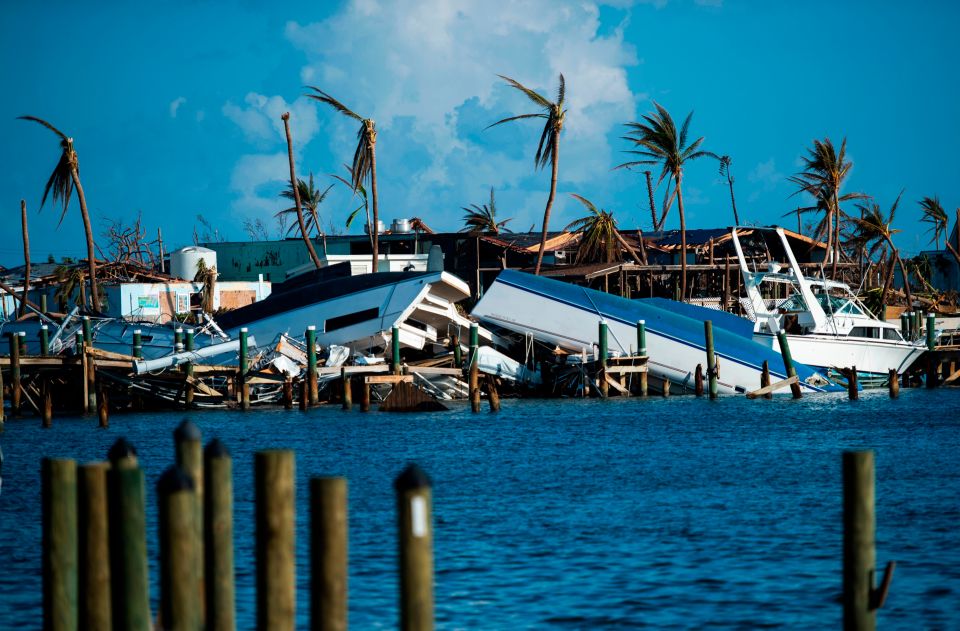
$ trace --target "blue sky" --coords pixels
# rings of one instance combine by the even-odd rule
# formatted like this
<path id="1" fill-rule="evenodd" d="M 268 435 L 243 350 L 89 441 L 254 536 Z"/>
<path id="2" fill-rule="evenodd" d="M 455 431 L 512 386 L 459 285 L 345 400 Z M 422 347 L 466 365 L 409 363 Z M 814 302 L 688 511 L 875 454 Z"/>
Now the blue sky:
<path id="1" fill-rule="evenodd" d="M 533 121 L 483 129 L 503 116 L 531 111 L 522 95 L 504 86 L 495 74 L 509 75 L 537 89 L 555 92 L 558 72 L 567 78 L 569 110 L 561 148 L 559 195 L 551 227 L 560 228 L 582 211 L 568 193 L 575 192 L 616 213 L 622 228 L 650 227 L 642 176 L 610 169 L 625 159 L 622 124 L 650 110 L 654 98 L 679 118 L 695 109 L 692 132 L 706 137 L 704 148 L 732 156 L 736 194 L 743 222 L 795 224 L 780 217 L 799 202 L 785 178 L 799 170 L 799 158 L 814 138 L 848 139 L 848 151 L 855 164 L 847 189 L 870 193 L 885 209 L 906 188 L 898 220 L 900 247 L 913 253 L 929 241 L 915 201 L 937 193 L 950 214 L 960 204 L 959 85 L 952 29 L 960 20 L 960 5 L 949 2 L 740 2 L 732 0 L 629 2 L 504 1 L 345 2 L 158 2 L 143 10 L 124 3 L 4 3 L 0 11 L 0 83 L 6 88 L 0 106 L 0 201 L 13 229 L 19 226 L 19 199 L 28 201 L 33 259 L 83 255 L 82 227 L 75 202 L 58 230 L 59 212 L 49 203 L 37 214 L 44 184 L 58 157 L 57 139 L 39 126 L 14 119 L 24 113 L 48 119 L 76 140 L 83 182 L 98 236 L 108 219 L 130 220 L 140 212 L 149 234 L 161 226 L 168 248 L 189 244 L 200 213 L 229 239 L 246 239 L 242 221 L 261 219 L 275 232 L 274 213 L 285 205 L 277 196 L 288 176 L 280 113 L 291 110 L 298 176 L 314 172 L 323 187 L 352 158 L 355 124 L 301 97 L 304 85 L 317 85 L 376 122 L 382 218 L 419 216 L 436 229 L 460 229 L 463 205 L 485 202 L 490 186 L 496 187 L 499 212 L 521 231 L 541 222 L 550 173 L 534 171 L 533 156 L 540 130 Z M 684 178 L 689 228 L 725 225 L 732 221 L 727 190 L 712 159 L 691 165 Z M 355 203 L 339 184 L 321 209 L 327 224 L 339 230 Z M 0 232 L 0 264 L 17 265 L 22 260 L 19 228 Z M 666 227 L 679 224 L 673 211 Z"/>

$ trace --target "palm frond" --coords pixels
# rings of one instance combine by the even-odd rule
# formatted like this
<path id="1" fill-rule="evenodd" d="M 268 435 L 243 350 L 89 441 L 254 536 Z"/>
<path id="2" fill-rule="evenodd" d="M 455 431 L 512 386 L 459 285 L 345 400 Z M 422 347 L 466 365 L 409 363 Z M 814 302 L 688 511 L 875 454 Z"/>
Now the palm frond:
<path id="1" fill-rule="evenodd" d="M 23 120 L 32 121 L 42 125 L 52 131 L 60 137 L 62 141 L 67 141 L 68 139 L 66 135 L 55 127 L 49 122 L 34 116 L 24 115 L 17 118 Z"/>
<path id="2" fill-rule="evenodd" d="M 509 77 L 502 75 L 497 75 L 511 86 L 523 93 L 533 102 L 543 108 L 548 109 L 553 105 L 549 101 L 538 93 L 515 80 Z"/>
<path id="3" fill-rule="evenodd" d="M 536 113 L 532 114 L 527 114 L 509 117 L 496 122 L 492 124 L 487 126 L 484 130 L 489 129 L 500 124 L 516 120 L 532 118 L 547 118 L 547 115 L 543 114 Z"/>
<path id="4" fill-rule="evenodd" d="M 363 121 L 364 119 L 339 101 L 333 97 L 314 86 L 304 86 L 310 89 L 314 90 L 317 94 L 306 94 L 306 96 L 329 105 L 341 113 L 358 121 Z"/>

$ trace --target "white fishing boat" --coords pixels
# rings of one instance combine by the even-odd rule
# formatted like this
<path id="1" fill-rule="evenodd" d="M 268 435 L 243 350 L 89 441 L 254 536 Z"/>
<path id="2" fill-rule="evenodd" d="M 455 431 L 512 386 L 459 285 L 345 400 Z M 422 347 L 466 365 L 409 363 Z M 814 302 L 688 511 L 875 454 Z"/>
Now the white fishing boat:
<path id="1" fill-rule="evenodd" d="M 607 323 L 609 334 L 609 351 L 617 355 L 635 355 L 637 348 L 637 321 L 644 321 L 651 387 L 658 388 L 665 380 L 683 389 L 693 390 L 696 365 L 706 365 L 704 320 L 713 320 L 714 346 L 719 365 L 718 384 L 720 393 L 732 394 L 749 392 L 760 387 L 763 363 L 767 362 L 774 381 L 787 378 L 781 355 L 755 342 L 749 337 L 749 323 L 741 318 L 706 308 L 683 305 L 683 314 L 663 307 L 652 301 L 634 300 L 555 280 L 511 270 L 503 270 L 471 312 L 485 326 L 511 333 L 518 337 L 532 335 L 535 340 L 565 353 L 595 356 L 600 320 Z M 840 389 L 820 373 L 794 360 L 794 365 L 802 389 L 807 392 L 830 391 Z"/>
<path id="2" fill-rule="evenodd" d="M 777 331 L 785 330 L 793 359 L 829 374 L 839 374 L 839 370 L 856 366 L 860 383 L 866 386 L 881 386 L 887 382 L 890 368 L 902 375 L 925 350 L 924 343 L 904 340 L 897 326 L 876 317 L 856 296 L 847 284 L 830 280 L 805 277 L 782 229 L 765 229 L 751 228 L 751 238 L 764 239 L 764 252 L 784 251 L 786 269 L 779 262 L 769 261 L 764 270 L 750 269 L 737 230 L 733 229 L 732 236 L 744 282 L 749 316 L 754 323 L 752 339 L 778 352 Z"/>

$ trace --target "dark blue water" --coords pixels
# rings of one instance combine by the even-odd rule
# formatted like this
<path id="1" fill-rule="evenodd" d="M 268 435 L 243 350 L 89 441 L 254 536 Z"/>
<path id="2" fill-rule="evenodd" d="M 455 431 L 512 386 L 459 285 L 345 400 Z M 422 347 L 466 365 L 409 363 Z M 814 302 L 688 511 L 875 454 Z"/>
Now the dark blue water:
<path id="1" fill-rule="evenodd" d="M 674 628 L 838 627 L 841 619 L 841 452 L 846 449 L 876 449 L 878 562 L 899 561 L 890 596 L 878 619 L 885 628 L 960 628 L 960 390 L 906 390 L 893 402 L 883 392 L 865 393 L 857 403 L 835 395 L 766 401 L 726 398 L 715 402 L 689 397 L 600 401 L 505 401 L 502 413 L 472 415 L 463 407 L 447 413 L 408 415 L 346 413 L 331 407 L 306 412 L 207 413 L 192 415 L 206 438 L 220 437 L 235 457 L 237 586 L 240 628 L 253 628 L 254 614 L 252 453 L 261 448 L 287 447 L 297 449 L 299 615 L 304 629 L 308 616 L 307 479 L 316 475 L 347 475 L 350 485 L 350 619 L 354 629 L 397 627 L 395 505 L 391 482 L 409 460 L 418 462 L 434 480 L 437 621 L 440 628 L 486 629 L 651 627 Z M 0 438 L 6 457 L 0 507 L 0 628 L 39 628 L 41 595 L 39 458 L 45 456 L 102 459 L 111 443 L 122 434 L 138 447 L 148 480 L 150 555 L 156 557 L 155 481 L 173 458 L 172 432 L 182 415 L 115 415 L 110 430 L 97 430 L 93 419 L 58 419 L 53 430 L 41 430 L 35 420 L 11 420 Z"/>

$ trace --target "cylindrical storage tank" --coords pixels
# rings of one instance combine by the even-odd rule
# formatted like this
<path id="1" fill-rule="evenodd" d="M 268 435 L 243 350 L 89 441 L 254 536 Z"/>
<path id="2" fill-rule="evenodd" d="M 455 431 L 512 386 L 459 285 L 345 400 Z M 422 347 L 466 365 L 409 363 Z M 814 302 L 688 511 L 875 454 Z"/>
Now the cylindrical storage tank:
<path id="1" fill-rule="evenodd" d="M 377 225 L 377 233 L 379 234 L 384 232 L 385 230 L 385 225 L 383 221 L 382 220 L 378 220 Z M 367 233 L 369 233 L 369 226 L 365 225 L 363 230 Z"/>
<path id="2" fill-rule="evenodd" d="M 170 273 L 174 277 L 192 281 L 197 275 L 199 261 L 203 260 L 206 268 L 209 269 L 217 266 L 217 256 L 214 250 L 198 246 L 188 246 L 175 251 L 170 254 Z"/>
<path id="3" fill-rule="evenodd" d="M 391 231 L 395 233 L 407 233 L 411 232 L 410 220 L 405 218 L 393 219 Z"/>

